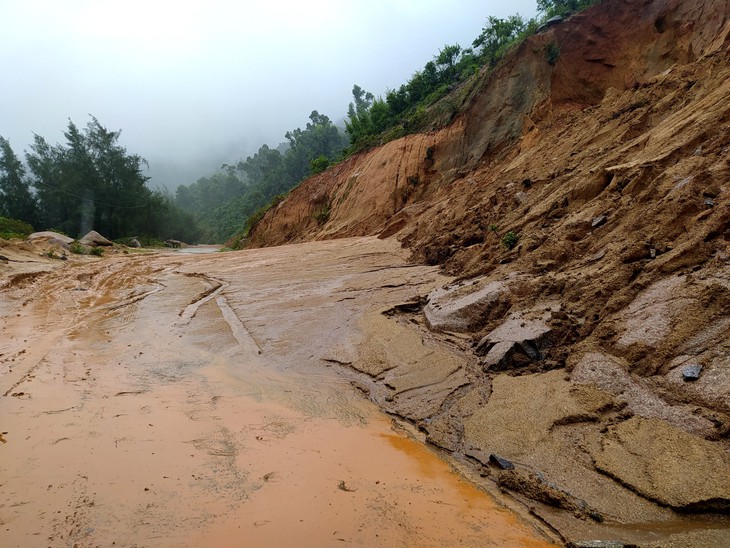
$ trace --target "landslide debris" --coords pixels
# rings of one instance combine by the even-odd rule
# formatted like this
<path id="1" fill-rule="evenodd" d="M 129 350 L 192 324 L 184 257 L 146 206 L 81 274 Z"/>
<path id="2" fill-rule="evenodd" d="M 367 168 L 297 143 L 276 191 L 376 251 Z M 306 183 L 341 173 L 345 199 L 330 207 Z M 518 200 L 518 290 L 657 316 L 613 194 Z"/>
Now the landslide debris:
<path id="1" fill-rule="evenodd" d="M 455 281 L 410 306 L 362 325 L 364 338 L 382 345 L 377 355 L 350 359 L 351 367 L 369 376 L 371 397 L 388 410 L 415 422 L 431 442 L 492 478 L 576 544 L 594 537 L 629 543 L 678 545 L 691 537 L 693 546 L 716 545 L 702 539 L 729 538 L 730 464 L 730 26 L 730 4 L 725 0 L 607 0 L 527 40 L 490 73 L 481 74 L 477 93 L 451 125 L 427 134 L 411 135 L 352 158 L 300 185 L 251 231 L 250 247 L 358 235 L 393 236 L 412 251 L 412 260 L 441 266 Z M 331 206 L 328 221 L 320 225 L 313 214 L 323 202 Z M 514 463 L 515 470 L 496 470 L 489 454 Z M 547 59 L 546 50 L 560 51 L 556 59 Z M 691 532 L 704 527 L 706 536 Z"/>

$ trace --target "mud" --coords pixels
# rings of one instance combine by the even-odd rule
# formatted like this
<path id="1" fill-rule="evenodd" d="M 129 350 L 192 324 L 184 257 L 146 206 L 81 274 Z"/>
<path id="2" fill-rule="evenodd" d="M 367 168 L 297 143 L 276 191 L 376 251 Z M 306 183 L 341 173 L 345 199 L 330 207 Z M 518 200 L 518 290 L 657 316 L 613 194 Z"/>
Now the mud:
<path id="1" fill-rule="evenodd" d="M 350 384 L 358 373 L 333 355 L 367 355 L 361 323 L 387 306 L 425 294 L 446 280 L 434 268 L 409 265 L 397 243 L 372 238 L 310 244 L 238 253 L 184 254 L 178 252 L 113 254 L 104 258 L 39 259 L 43 272 L 23 283 L 8 283 L 0 293 L 2 315 L 0 352 L 1 484 L 0 520 L 3 546 L 222 546 L 263 545 L 544 546 L 557 537 L 509 499 L 477 489 L 420 440 L 417 432 L 402 429 Z M 402 394 L 412 385 L 393 381 Z M 12 281 L 11 265 L 2 274 Z M 450 352 L 431 342 L 434 351 Z"/>

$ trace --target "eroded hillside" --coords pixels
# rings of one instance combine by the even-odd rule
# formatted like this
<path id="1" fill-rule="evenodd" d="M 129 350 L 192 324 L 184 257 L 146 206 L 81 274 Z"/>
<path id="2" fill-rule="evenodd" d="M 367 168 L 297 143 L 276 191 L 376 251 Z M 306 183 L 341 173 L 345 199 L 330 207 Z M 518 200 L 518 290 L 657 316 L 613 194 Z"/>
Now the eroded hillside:
<path id="1" fill-rule="evenodd" d="M 467 108 L 446 129 L 409 136 L 353 158 L 302 184 L 264 218 L 251 233 L 250 246 L 375 234 L 400 240 L 416 261 L 439 265 L 458 280 L 452 285 L 363 321 L 363 338 L 382 341 L 382 356 L 364 357 L 335 348 L 332 359 L 362 373 L 366 391 L 385 408 L 416 423 L 434 444 L 477 467 L 533 506 L 536 512 L 571 538 L 585 537 L 600 524 L 610 537 L 632 539 L 618 524 L 646 522 L 728 528 L 727 521 L 715 516 L 730 512 L 730 252 L 730 4 L 725 0 L 608 0 L 526 41 L 483 79 Z M 407 336 L 404 325 L 418 325 L 422 339 L 438 338 L 466 358 L 457 364 L 398 350 Z M 686 537 L 687 545 L 703 545 L 699 537 Z M 685 513 L 702 514 L 686 521 Z"/>

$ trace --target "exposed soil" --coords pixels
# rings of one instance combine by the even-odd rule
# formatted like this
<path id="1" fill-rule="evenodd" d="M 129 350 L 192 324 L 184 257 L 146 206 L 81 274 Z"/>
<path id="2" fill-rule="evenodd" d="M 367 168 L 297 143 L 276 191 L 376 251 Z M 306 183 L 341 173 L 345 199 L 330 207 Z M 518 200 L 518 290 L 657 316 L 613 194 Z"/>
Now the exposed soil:
<path id="1" fill-rule="evenodd" d="M 432 267 L 410 265 L 399 245 L 373 238 L 298 245 L 250 252 L 203 254 L 113 252 L 101 259 L 72 256 L 65 262 L 37 256 L 25 243 L 2 244 L 42 268 L 36 276 L 16 276 L 27 264 L 11 262 L 3 266 L 4 289 L 0 290 L 0 431 L 1 537 L 3 546 L 299 546 L 303 545 L 496 546 L 547 546 L 555 535 L 529 518 L 525 509 L 495 492 L 493 497 L 469 483 L 419 440 L 418 433 L 405 431 L 364 397 L 332 355 L 339 349 L 354 349 L 361 338 L 358 322 L 372 310 L 425 293 L 446 280 Z"/>
<path id="2" fill-rule="evenodd" d="M 358 383 L 383 408 L 412 422 L 426 435 L 428 442 L 490 477 L 571 540 L 600 539 L 642 544 L 716 546 L 718 537 L 730 544 L 730 185 L 730 4 L 725 0 L 614 0 L 603 2 L 526 41 L 480 81 L 467 105 L 449 126 L 427 134 L 411 135 L 357 156 L 301 184 L 256 226 L 248 243 L 251 247 L 361 235 L 398 239 L 416 264 L 438 265 L 455 280 L 415 299 L 393 302 L 361 320 L 361 347 L 373 350 L 354 357 L 340 350 L 332 358 L 363 374 Z M 330 218 L 321 226 L 313 217 L 316 204 L 330 203 Z M 502 458 L 515 469 L 499 470 Z"/>

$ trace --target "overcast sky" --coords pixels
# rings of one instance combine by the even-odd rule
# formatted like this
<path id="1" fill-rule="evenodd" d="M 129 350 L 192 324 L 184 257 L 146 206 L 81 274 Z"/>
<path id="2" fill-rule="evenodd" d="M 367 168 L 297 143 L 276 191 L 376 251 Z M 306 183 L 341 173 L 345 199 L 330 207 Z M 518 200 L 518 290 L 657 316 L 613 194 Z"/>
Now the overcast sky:
<path id="1" fill-rule="evenodd" d="M 216 169 L 223 162 L 234 162 L 255 152 L 261 144 L 278 145 L 287 130 L 305 126 L 310 112 L 315 109 L 336 121 L 344 119 L 354 83 L 377 95 L 403 84 L 446 44 L 458 43 L 466 48 L 480 32 L 489 14 L 502 18 L 517 12 L 527 18 L 535 15 L 535 0 L 514 0 L 508 3 L 495 0 L 319 0 L 277 1 L 174 0 L 0 0 L 0 135 L 9 139 L 17 155 L 29 147 L 35 132 L 53 143 L 62 142 L 68 118 L 83 127 L 92 113 L 108 129 L 123 131 L 120 141 L 130 151 L 150 160 L 151 186 L 187 184 Z"/>

